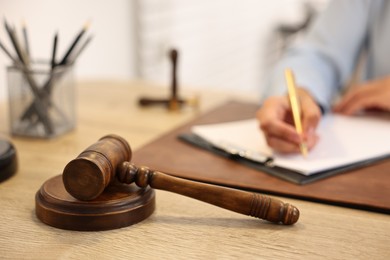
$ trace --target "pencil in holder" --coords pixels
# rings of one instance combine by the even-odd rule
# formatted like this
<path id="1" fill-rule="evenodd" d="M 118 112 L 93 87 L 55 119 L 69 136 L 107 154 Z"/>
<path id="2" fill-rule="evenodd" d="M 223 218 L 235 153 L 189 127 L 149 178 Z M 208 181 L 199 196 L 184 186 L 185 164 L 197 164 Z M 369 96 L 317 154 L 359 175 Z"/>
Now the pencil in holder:
<path id="1" fill-rule="evenodd" d="M 11 135 L 42 138 L 52 138 L 74 129 L 76 122 L 75 93 L 75 85 L 73 69 L 73 65 L 59 65 L 52 68 L 49 64 L 35 63 L 27 69 L 25 66 L 11 66 L 7 68 L 9 104 L 9 122 Z"/>

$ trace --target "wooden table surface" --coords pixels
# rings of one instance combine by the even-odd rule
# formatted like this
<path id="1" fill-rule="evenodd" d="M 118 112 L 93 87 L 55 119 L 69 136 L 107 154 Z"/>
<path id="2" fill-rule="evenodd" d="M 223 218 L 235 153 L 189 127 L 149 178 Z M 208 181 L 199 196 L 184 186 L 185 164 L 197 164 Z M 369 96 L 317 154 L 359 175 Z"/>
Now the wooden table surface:
<path id="1" fill-rule="evenodd" d="M 113 230 L 97 232 L 82 232 L 62 230 L 48 226 L 40 222 L 35 215 L 35 193 L 46 180 L 61 173 L 66 164 L 88 146 L 106 134 L 114 133 L 126 138 L 134 150 L 166 132 L 194 118 L 199 114 L 229 99 L 231 95 L 208 91 L 200 93 L 201 103 L 199 110 L 187 109 L 180 112 L 168 112 L 162 108 L 138 108 L 137 101 L 141 95 L 161 97 L 168 94 L 164 88 L 157 88 L 141 82 L 113 82 L 83 82 L 78 85 L 78 124 L 74 131 L 51 140 L 45 140 L 22 138 L 12 138 L 7 133 L 4 101 L 0 106 L 2 117 L 0 124 L 1 137 L 10 139 L 17 149 L 19 160 L 19 169 L 16 175 L 0 184 L 0 259 L 260 259 L 390 259 L 390 217 L 387 215 L 285 198 L 279 198 L 300 208 L 301 216 L 297 224 L 290 226 L 277 225 L 235 213 L 189 198 L 163 191 L 156 191 L 156 210 L 148 219 L 129 227 Z"/>

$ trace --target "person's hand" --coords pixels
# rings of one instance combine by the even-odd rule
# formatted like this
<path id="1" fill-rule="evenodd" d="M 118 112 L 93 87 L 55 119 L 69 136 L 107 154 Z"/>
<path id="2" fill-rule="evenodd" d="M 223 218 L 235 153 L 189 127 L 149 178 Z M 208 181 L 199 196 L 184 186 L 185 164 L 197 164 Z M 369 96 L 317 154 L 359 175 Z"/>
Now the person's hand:
<path id="1" fill-rule="evenodd" d="M 370 81 L 360 86 L 355 87 L 351 91 L 347 92 L 345 96 L 341 99 L 339 103 L 334 106 L 333 111 L 339 113 L 347 115 L 351 115 L 363 110 L 380 109 L 378 110 L 390 111 L 390 77 L 386 77 L 381 79 Z"/>
<path id="2" fill-rule="evenodd" d="M 264 133 L 268 145 L 276 151 L 284 153 L 288 153 L 299 152 L 299 144 L 304 141 L 309 149 L 313 148 L 318 141 L 318 137 L 315 133 L 315 130 L 321 118 L 321 112 L 319 107 L 307 91 L 301 88 L 297 88 L 297 93 L 301 108 L 301 116 L 303 131 L 304 132 L 302 136 L 298 134 L 294 125 L 293 120 L 292 113 L 289 101 L 288 96 L 276 96 L 268 98 L 257 112 L 257 118 L 260 122 L 260 127 Z"/>

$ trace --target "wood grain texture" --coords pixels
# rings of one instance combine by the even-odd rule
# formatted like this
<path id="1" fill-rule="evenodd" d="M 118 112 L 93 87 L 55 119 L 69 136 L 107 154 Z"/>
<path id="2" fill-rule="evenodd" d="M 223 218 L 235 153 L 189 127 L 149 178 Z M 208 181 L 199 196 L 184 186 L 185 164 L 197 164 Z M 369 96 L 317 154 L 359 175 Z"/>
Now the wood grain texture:
<path id="1" fill-rule="evenodd" d="M 388 215 L 350 209 L 285 198 L 281 199 L 297 206 L 301 212 L 300 220 L 296 225 L 288 226 L 275 225 L 212 206 L 196 200 L 163 191 L 156 191 L 156 210 L 148 219 L 126 228 L 101 232 L 86 232 L 68 231 L 54 228 L 40 222 L 35 215 L 34 197 L 37 191 L 46 180 L 61 173 L 66 164 L 79 152 L 105 134 L 114 133 L 122 136 L 130 142 L 135 150 L 165 132 L 194 118 L 196 114 L 191 110 L 178 113 L 169 113 L 163 108 L 141 109 L 136 106 L 139 95 L 148 94 L 162 94 L 164 90 L 141 84 L 113 82 L 82 84 L 79 89 L 79 118 L 77 130 L 58 138 L 47 141 L 18 138 L 11 138 L 18 151 L 20 166 L 16 175 L 0 184 L 0 258 L 5 259 L 390 259 L 390 219 Z M 227 96 L 209 94 L 202 96 L 202 109 L 207 109 L 220 104 Z"/>

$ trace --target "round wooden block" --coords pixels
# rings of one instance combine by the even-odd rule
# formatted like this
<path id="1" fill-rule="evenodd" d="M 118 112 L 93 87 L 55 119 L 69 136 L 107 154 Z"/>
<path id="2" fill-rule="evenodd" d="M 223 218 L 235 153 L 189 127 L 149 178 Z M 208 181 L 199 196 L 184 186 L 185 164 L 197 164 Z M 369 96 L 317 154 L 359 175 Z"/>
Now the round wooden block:
<path id="1" fill-rule="evenodd" d="M 93 200 L 89 201 L 80 201 L 71 196 L 65 189 L 62 179 L 62 175 L 58 175 L 46 181 L 39 190 L 36 195 L 36 216 L 44 223 L 57 228 L 82 231 L 96 231 L 114 229 L 128 226 L 144 220 L 152 214 L 155 208 L 155 191 L 149 187 L 143 189 L 133 185 L 123 184 L 117 183 L 109 185 L 105 191 L 100 196 Z"/>
<path id="2" fill-rule="evenodd" d="M 16 151 L 13 145 L 9 142 L 5 140 L 0 140 L 0 182 L 5 180 L 12 176 L 17 170 L 17 160 Z"/>

